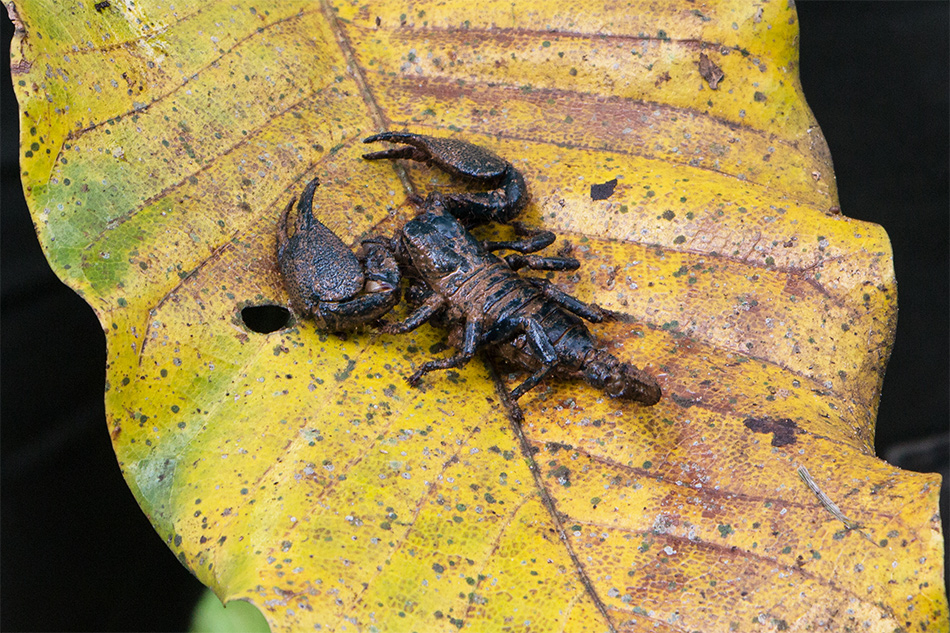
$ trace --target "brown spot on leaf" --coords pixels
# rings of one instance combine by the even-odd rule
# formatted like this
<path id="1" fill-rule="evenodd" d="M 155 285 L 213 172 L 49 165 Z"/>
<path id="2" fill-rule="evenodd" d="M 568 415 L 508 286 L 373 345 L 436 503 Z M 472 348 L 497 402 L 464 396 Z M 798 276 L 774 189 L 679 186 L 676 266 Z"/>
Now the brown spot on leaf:
<path id="1" fill-rule="evenodd" d="M 701 75 L 707 82 L 710 88 L 714 90 L 718 89 L 718 84 L 724 77 L 724 72 L 704 53 L 700 53 L 699 64 L 699 71 Z"/>
<path id="2" fill-rule="evenodd" d="M 13 75 L 24 74 L 28 73 L 32 67 L 32 63 L 25 59 L 20 59 L 11 64 L 11 72 Z"/>
<path id="3" fill-rule="evenodd" d="M 671 392 L 670 397 L 672 401 L 680 407 L 687 408 L 700 404 L 700 399 L 696 398 L 696 399 L 687 398 Z"/>
<path id="4" fill-rule="evenodd" d="M 571 486 L 571 470 L 566 466 L 562 465 L 558 465 L 549 472 L 549 476 L 555 479 L 558 483 L 567 488 Z"/>
<path id="5" fill-rule="evenodd" d="M 601 184 L 592 184 L 591 187 L 590 194 L 592 200 L 604 200 L 608 198 L 613 194 L 618 182 L 616 178 Z"/>
<path id="6" fill-rule="evenodd" d="M 795 436 L 802 432 L 794 421 L 788 418 L 781 419 L 768 417 L 760 418 L 748 418 L 742 423 L 752 431 L 758 433 L 773 433 L 772 446 L 779 447 L 794 444 L 796 440 Z"/>

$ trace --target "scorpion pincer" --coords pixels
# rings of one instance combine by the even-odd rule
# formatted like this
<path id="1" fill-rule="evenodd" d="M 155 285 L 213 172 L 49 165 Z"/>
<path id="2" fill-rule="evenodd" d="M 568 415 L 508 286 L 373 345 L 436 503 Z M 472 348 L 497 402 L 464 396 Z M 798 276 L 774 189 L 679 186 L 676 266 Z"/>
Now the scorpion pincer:
<path id="1" fill-rule="evenodd" d="M 527 202 L 524 178 L 511 164 L 485 149 L 464 141 L 405 133 L 387 132 L 366 138 L 364 142 L 393 141 L 404 146 L 363 155 L 368 160 L 404 158 L 429 163 L 453 175 L 493 187 L 489 192 L 434 194 L 418 202 L 421 211 L 390 238 L 379 236 L 364 240 L 355 256 L 331 230 L 314 218 L 310 201 L 317 181 L 309 182 L 299 202 L 295 235 L 286 236 L 288 205 L 278 227 L 278 260 L 294 310 L 305 316 L 313 316 L 321 327 L 338 331 L 374 322 L 385 333 L 407 333 L 433 318 L 447 325 L 456 355 L 426 362 L 408 379 L 414 385 L 429 371 L 465 366 L 479 348 L 486 347 L 531 375 L 510 392 L 515 401 L 549 375 L 578 378 L 614 397 L 651 405 L 660 400 L 661 388 L 651 375 L 599 348 L 583 320 L 600 323 L 606 314 L 596 305 L 583 303 L 542 279 L 520 276 L 517 270 L 574 270 L 580 265 L 575 258 L 533 255 L 555 241 L 553 232 L 529 229 L 513 221 Z M 519 239 L 497 242 L 476 240 L 468 228 L 492 221 L 512 224 Z M 401 277 L 409 283 L 407 294 L 414 309 L 400 323 L 383 323 L 378 320 L 398 302 Z M 515 251 L 504 258 L 494 254 L 500 250 Z"/>
<path id="2" fill-rule="evenodd" d="M 312 210 L 312 200 L 319 180 L 313 179 L 305 187 L 298 204 L 294 235 L 287 235 L 288 216 L 295 200 L 290 201 L 278 221 L 277 259 L 293 310 L 300 316 L 313 318 L 321 329 L 339 331 L 374 322 L 394 307 L 399 299 L 400 271 L 392 253 L 384 247 L 371 242 L 364 242 L 355 255 L 336 234 L 316 219 Z"/>

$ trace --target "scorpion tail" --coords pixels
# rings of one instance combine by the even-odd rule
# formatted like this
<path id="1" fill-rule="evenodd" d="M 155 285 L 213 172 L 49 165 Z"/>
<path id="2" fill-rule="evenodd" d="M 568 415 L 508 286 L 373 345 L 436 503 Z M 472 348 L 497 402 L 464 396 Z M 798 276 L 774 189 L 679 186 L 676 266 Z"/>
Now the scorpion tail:
<path id="1" fill-rule="evenodd" d="M 604 390 L 610 397 L 632 400 L 647 406 L 654 405 L 660 400 L 662 393 L 659 385 L 654 377 L 633 365 L 622 362 L 605 351 L 597 350 L 586 363 L 582 371 L 585 381 L 597 388 Z"/>

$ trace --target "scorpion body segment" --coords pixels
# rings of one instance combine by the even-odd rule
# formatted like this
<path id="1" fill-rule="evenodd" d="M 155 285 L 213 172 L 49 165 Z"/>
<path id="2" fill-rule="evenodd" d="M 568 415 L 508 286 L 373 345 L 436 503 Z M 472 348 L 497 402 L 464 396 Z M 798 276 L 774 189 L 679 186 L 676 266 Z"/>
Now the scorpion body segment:
<path id="1" fill-rule="evenodd" d="M 510 393 L 515 400 L 553 372 L 563 377 L 580 378 L 611 396 L 652 405 L 660 399 L 660 388 L 652 376 L 598 348 L 584 321 L 600 322 L 604 315 L 599 308 L 585 304 L 564 293 L 545 280 L 521 277 L 509 262 L 485 248 L 435 199 L 430 200 L 423 212 L 404 226 L 395 249 L 401 267 L 415 272 L 411 282 L 419 286 L 413 293 L 421 304 L 404 322 L 383 326 L 383 332 L 400 333 L 412 330 L 437 314 L 450 325 L 449 339 L 459 351 L 454 357 L 426 362 L 409 378 L 413 384 L 429 371 L 461 366 L 468 362 L 479 346 L 490 346 L 500 356 L 532 374 Z M 577 268 L 576 260 L 565 258 L 537 258 L 528 268 L 564 270 Z"/>
<path id="2" fill-rule="evenodd" d="M 405 146 L 364 155 L 369 160 L 403 158 L 430 163 L 452 174 L 495 187 L 486 193 L 432 193 L 420 204 L 421 210 L 390 238 L 378 237 L 365 240 L 355 256 L 336 235 L 313 217 L 309 201 L 314 183 L 309 184 L 298 208 L 297 230 L 292 237 L 286 237 L 286 209 L 279 228 L 278 257 L 292 303 L 301 313 L 314 315 L 323 328 L 340 329 L 376 321 L 397 303 L 400 277 L 409 281 L 407 295 L 414 306 L 408 317 L 399 323 L 376 323 L 382 332 L 406 333 L 436 317 L 448 326 L 450 343 L 458 350 L 454 356 L 427 361 L 408 380 L 415 385 L 429 371 L 463 366 L 484 346 L 531 374 L 510 393 L 515 401 L 550 374 L 582 379 L 613 397 L 653 405 L 661 398 L 660 387 L 653 377 L 598 347 L 584 321 L 599 322 L 605 317 L 601 308 L 581 302 L 545 280 L 520 276 L 518 269 L 575 270 L 580 262 L 570 257 L 545 257 L 533 254 L 555 241 L 552 232 L 528 229 L 512 221 L 527 203 L 524 178 L 511 164 L 490 152 L 467 142 L 405 133 L 388 132 L 367 138 L 364 142 L 395 141 Z M 477 240 L 468 228 L 493 221 L 512 224 L 519 239 L 496 242 Z M 503 258 L 494 253 L 501 250 L 515 251 Z"/>

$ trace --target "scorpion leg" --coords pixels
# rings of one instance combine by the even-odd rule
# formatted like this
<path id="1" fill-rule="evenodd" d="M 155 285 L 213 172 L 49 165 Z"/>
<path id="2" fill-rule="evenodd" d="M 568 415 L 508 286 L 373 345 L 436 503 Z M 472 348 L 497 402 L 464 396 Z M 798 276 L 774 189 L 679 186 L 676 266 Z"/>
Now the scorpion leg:
<path id="1" fill-rule="evenodd" d="M 542 379 L 556 367 L 553 365 L 543 365 L 540 369 L 527 378 L 523 383 L 510 392 L 510 397 L 516 401 L 525 393 L 539 384 Z"/>
<path id="2" fill-rule="evenodd" d="M 464 327 L 462 347 L 457 355 L 448 358 L 430 361 L 426 362 L 414 373 L 409 377 L 408 382 L 413 385 L 419 381 L 424 374 L 437 369 L 445 369 L 463 366 L 468 363 L 475 354 L 477 346 L 481 339 L 481 329 L 480 322 L 476 320 L 468 320 Z"/>
<path id="3" fill-rule="evenodd" d="M 594 323 L 599 323 L 603 321 L 605 317 L 604 310 L 595 304 L 587 304 L 562 291 L 548 281 L 543 279 L 535 279 L 533 278 L 528 280 L 543 292 L 545 296 L 553 301 L 563 308 L 576 315 Z"/>
<path id="4" fill-rule="evenodd" d="M 550 231 L 540 230 L 534 232 L 525 239 L 509 241 L 483 241 L 482 245 L 485 250 L 492 252 L 499 250 L 512 250 L 521 253 L 532 253 L 542 249 L 548 246 L 554 242 L 556 238 L 555 234 Z"/>
<path id="5" fill-rule="evenodd" d="M 568 271 L 578 269 L 580 265 L 578 261 L 573 258 L 557 257 L 545 257 L 534 255 L 527 255 L 513 254 L 505 257 L 505 262 L 514 270 L 518 270 L 526 267 L 532 270 Z"/>
<path id="6" fill-rule="evenodd" d="M 362 158 L 370 160 L 405 158 L 433 165 L 452 175 L 498 187 L 490 192 L 440 195 L 440 200 L 447 212 L 469 226 L 493 221 L 508 222 L 519 213 L 526 203 L 526 187 L 523 176 L 508 162 L 486 149 L 460 139 L 433 137 L 405 132 L 384 132 L 364 139 L 364 143 L 383 141 L 402 143 L 409 146 L 365 154 Z"/>
<path id="7" fill-rule="evenodd" d="M 490 252 L 501 250 L 514 250 L 521 254 L 511 254 L 504 258 L 507 264 L 515 271 L 525 267 L 534 270 L 553 270 L 557 271 L 576 270 L 580 265 L 576 258 L 566 257 L 545 257 L 534 255 L 525 255 L 542 249 L 553 243 L 556 238 L 553 232 L 528 228 L 520 223 L 513 223 L 516 231 L 519 235 L 528 236 L 524 239 L 511 241 L 484 241 L 482 245 L 484 249 Z"/>
<path id="8" fill-rule="evenodd" d="M 537 320 L 529 317 L 513 317 L 504 321 L 501 326 L 505 330 L 497 334 L 499 341 L 509 339 L 520 333 L 524 332 L 528 344 L 541 362 L 541 367 L 517 387 L 510 392 L 511 398 L 516 401 L 525 393 L 533 388 L 555 368 L 558 362 L 558 355 L 542 326 Z"/>
<path id="9" fill-rule="evenodd" d="M 380 327 L 379 330 L 388 334 L 397 334 L 409 332 L 417 328 L 427 321 L 444 306 L 445 300 L 441 295 L 435 293 L 431 293 L 420 306 L 413 311 L 404 321 L 397 323 L 388 323 Z"/>

